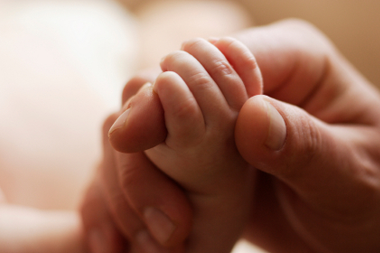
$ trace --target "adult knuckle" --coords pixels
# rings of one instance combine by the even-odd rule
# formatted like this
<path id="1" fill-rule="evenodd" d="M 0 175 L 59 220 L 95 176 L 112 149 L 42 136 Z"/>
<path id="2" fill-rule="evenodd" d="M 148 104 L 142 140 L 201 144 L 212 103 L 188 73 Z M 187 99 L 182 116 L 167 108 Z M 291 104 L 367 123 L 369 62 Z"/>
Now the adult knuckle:
<path id="1" fill-rule="evenodd" d="M 281 24 L 287 29 L 296 34 L 301 35 L 299 37 L 304 39 L 303 47 L 310 45 L 316 45 L 315 50 L 317 51 L 321 51 L 320 53 L 329 55 L 331 52 L 335 52 L 338 50 L 334 46 L 321 30 L 319 30 L 316 26 L 311 23 L 301 19 L 292 18 L 282 21 Z"/>
<path id="2" fill-rule="evenodd" d="M 110 193 L 109 198 L 110 202 L 109 204 L 110 210 L 113 214 L 114 216 L 119 217 L 124 215 L 123 210 L 125 210 L 127 204 L 125 196 L 121 193 L 123 192 L 113 192 L 115 193 Z"/>
<path id="3" fill-rule="evenodd" d="M 285 168 L 281 171 L 281 175 L 285 178 L 296 178 L 301 176 L 305 172 L 304 168 L 307 168 L 313 165 L 313 164 L 317 159 L 321 159 L 319 149 L 323 147 L 323 140 L 322 135 L 319 128 L 316 126 L 314 121 L 310 119 L 308 115 L 301 113 L 297 119 L 293 121 L 288 121 L 289 127 L 287 127 L 294 130 L 290 134 L 290 139 L 295 140 L 290 143 L 287 154 L 286 164 Z"/>
<path id="4" fill-rule="evenodd" d="M 305 164 L 310 164 L 308 163 L 314 162 L 313 161 L 319 153 L 318 150 L 324 145 L 322 144 L 323 140 L 322 135 L 320 131 L 319 127 L 316 126 L 314 121 L 310 119 L 308 115 L 304 115 L 302 116 L 301 117 L 301 122 L 302 128 L 300 129 L 301 133 L 300 139 L 301 137 L 303 140 L 303 145 L 299 148 L 303 149 L 299 151 L 301 151 L 303 155 L 302 157 Z"/>
<path id="5" fill-rule="evenodd" d="M 120 163 L 119 174 L 119 182 L 121 189 L 125 190 L 131 188 L 138 180 L 137 181 L 139 174 L 140 171 L 138 165 L 134 163 L 128 161 L 128 159 L 125 159 L 125 161 Z"/>
<path id="6" fill-rule="evenodd" d="M 298 31 L 304 33 L 311 33 L 315 35 L 321 34 L 321 33 L 318 28 L 311 23 L 305 20 L 296 18 L 289 18 L 279 22 L 279 24 L 280 26 L 285 27 L 289 29 Z"/>

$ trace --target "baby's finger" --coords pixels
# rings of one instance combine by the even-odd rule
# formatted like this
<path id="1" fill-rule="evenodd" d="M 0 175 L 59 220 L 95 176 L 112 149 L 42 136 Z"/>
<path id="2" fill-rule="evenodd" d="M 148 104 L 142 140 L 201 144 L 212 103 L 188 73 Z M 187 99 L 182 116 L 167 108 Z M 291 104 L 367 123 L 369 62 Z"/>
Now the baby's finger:
<path id="1" fill-rule="evenodd" d="M 183 51 L 177 51 L 170 54 L 163 59 L 161 63 L 161 67 L 163 71 L 172 71 L 178 74 L 182 78 L 189 88 L 196 100 L 203 114 L 206 125 L 211 124 L 209 123 L 219 124 L 221 118 L 221 114 L 215 112 L 228 111 L 228 105 L 224 96 L 212 78 L 200 63 L 191 55 Z"/>
<path id="2" fill-rule="evenodd" d="M 204 135 L 205 129 L 205 125 L 202 113 L 193 95 L 186 84 L 179 75 L 171 71 L 167 71 L 159 75 L 154 86 L 154 90 L 158 95 L 162 104 L 164 111 L 166 127 L 168 131 L 168 136 L 165 143 L 169 146 L 176 145 L 185 145 L 197 141 L 199 137 Z M 176 143 L 171 143 L 171 140 L 175 140 Z"/>
<path id="3" fill-rule="evenodd" d="M 224 55 L 243 81 L 247 91 L 249 97 L 262 94 L 263 90 L 263 81 L 261 73 L 258 65 L 256 60 L 254 56 L 251 52 L 244 44 L 233 38 L 226 37 L 219 40 L 212 41 L 213 43 Z"/>
<path id="4" fill-rule="evenodd" d="M 235 110 L 239 110 L 248 98 L 247 92 L 243 82 L 228 61 L 221 51 L 209 42 L 203 39 L 194 39 L 186 42 L 182 44 L 182 49 L 190 54 L 196 58 L 203 66 L 215 82 L 219 87 L 225 98 L 228 104 Z M 236 50 L 236 54 L 241 52 Z M 241 57 L 238 54 L 237 57 Z"/>

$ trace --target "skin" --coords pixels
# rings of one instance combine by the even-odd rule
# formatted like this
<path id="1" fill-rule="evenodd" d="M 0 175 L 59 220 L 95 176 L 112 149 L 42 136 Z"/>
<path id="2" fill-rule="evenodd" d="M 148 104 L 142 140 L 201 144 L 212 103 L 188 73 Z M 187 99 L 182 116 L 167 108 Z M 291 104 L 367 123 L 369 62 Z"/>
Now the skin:
<path id="1" fill-rule="evenodd" d="M 229 252 L 242 232 L 243 224 L 248 220 L 249 201 L 252 197 L 252 183 L 255 173 L 239 154 L 233 140 L 235 123 L 240 109 L 249 96 L 261 93 L 262 87 L 262 79 L 255 60 L 247 48 L 234 39 L 227 38 L 214 43 L 219 45 L 220 50 L 214 45 L 202 38 L 183 43 L 183 49 L 168 55 L 161 61 L 161 67 L 164 72 L 156 78 L 153 89 L 147 85 L 143 86 L 137 94 L 125 104 L 123 110 L 129 112 L 127 121 L 119 126 L 117 122 L 110 131 L 110 139 L 125 140 L 116 147 L 120 150 L 127 148 L 130 153 L 137 150 L 136 146 L 128 148 L 126 144 L 136 143 L 148 147 L 142 141 L 135 141 L 145 137 L 138 122 L 156 121 L 155 114 L 164 115 L 166 133 L 155 128 L 147 133 L 164 133 L 165 139 L 161 144 L 143 153 L 120 154 L 116 153 L 116 163 L 130 163 L 129 158 L 133 156 L 146 160 L 146 155 L 152 163 L 159 166 L 162 170 L 152 169 L 157 175 L 148 182 L 158 185 L 145 185 L 146 177 L 141 177 L 141 166 L 136 168 L 120 166 L 117 176 L 129 205 L 144 222 L 145 212 L 150 207 L 141 204 L 141 199 L 156 201 L 147 187 L 160 191 L 167 182 L 175 181 L 183 187 L 191 204 L 192 214 L 192 227 L 187 228 L 188 232 L 181 239 L 187 239 L 184 251 L 189 252 Z M 116 222 L 129 238 L 132 244 L 136 239 L 129 225 L 125 228 L 122 220 L 125 216 L 125 208 L 116 207 L 110 211 L 116 215 Z M 178 241 L 178 235 L 182 231 L 175 229 L 168 238 L 152 233 L 155 239 L 164 246 L 171 247 L 173 241 Z M 171 208 L 169 204 L 155 207 L 170 217 Z M 106 180 L 110 177 L 106 167 L 106 171 L 101 178 Z M 149 105 L 149 116 L 145 118 L 145 112 L 148 108 L 144 105 Z M 223 185 L 228 185 L 233 189 L 224 190 Z M 110 195 L 115 195 L 115 190 L 109 190 Z M 128 135 L 132 128 L 136 134 Z M 215 209 L 219 209 L 217 217 L 215 215 Z M 132 85 L 129 90 L 137 90 Z M 159 196 L 169 196 L 160 192 Z M 170 249 L 176 252 L 182 249 Z M 130 131 L 123 131 L 126 126 Z M 155 245 L 157 251 L 162 250 Z M 220 229 L 227 226 L 228 230 Z M 178 222 L 173 221 L 175 227 Z M 239 58 L 239 63 L 234 59 Z M 152 232 L 152 227 L 147 227 Z M 218 158 L 224 155 L 224 159 Z M 236 206 L 242 207 L 236 210 Z M 116 214 L 120 210 L 122 214 Z M 213 162 L 219 160 L 218 164 Z"/>
<path id="2" fill-rule="evenodd" d="M 145 152 L 150 160 L 163 172 L 183 187 L 193 208 L 193 222 L 190 234 L 186 243 L 186 252 L 230 252 L 241 231 L 242 226 L 246 222 L 249 209 L 247 204 L 252 197 L 252 188 L 254 177 L 252 170 L 239 154 L 233 140 L 235 123 L 241 107 L 248 98 L 248 94 L 253 95 L 261 93 L 261 75 L 257 68 L 256 62 L 249 50 L 236 40 L 226 38 L 216 42 L 222 50 L 202 39 L 196 39 L 184 43 L 181 50 L 166 56 L 161 63 L 161 67 L 164 72 L 156 79 L 153 90 L 157 93 L 163 107 L 168 134 L 164 142 Z M 244 64 L 238 66 L 230 57 L 239 57 Z M 249 74 L 239 76 L 237 72 Z M 229 186 L 227 192 L 225 185 Z M 214 214 L 218 209 L 218 215 Z"/>
<path id="3" fill-rule="evenodd" d="M 379 173 L 380 117 L 380 95 L 339 53 L 323 35 L 310 25 L 300 21 L 285 21 L 267 27 L 249 30 L 235 36 L 245 44 L 255 56 L 260 67 L 265 85 L 263 93 L 269 97 L 259 95 L 249 99 L 243 106 L 237 120 L 235 131 L 235 140 L 237 148 L 245 160 L 257 170 L 256 181 L 253 185 L 255 194 L 250 201 L 251 207 L 249 222 L 244 224 L 245 238 L 271 252 L 378 252 L 380 248 L 378 237 L 380 233 L 380 177 Z M 268 105 L 281 115 L 285 135 L 277 134 L 278 145 L 269 147 L 266 143 L 271 121 Z M 191 216 L 190 212 L 180 216 L 174 212 L 167 215 L 178 222 L 177 229 L 186 227 Z M 133 78 L 124 91 L 128 94 L 129 86 L 138 86 L 152 79 L 140 77 L 140 81 Z M 130 202 L 145 204 L 154 200 L 148 198 L 134 199 L 128 198 Z M 144 130 L 161 128 L 150 121 Z M 125 159 L 143 165 L 143 159 L 139 161 L 130 157 Z M 183 197 L 181 189 L 174 186 L 173 191 Z M 114 140 L 111 133 L 111 143 L 118 148 L 117 138 Z M 148 174 L 145 170 L 139 175 L 148 179 Z M 173 245 L 182 244 L 181 240 L 172 240 Z M 181 206 L 181 204 L 169 201 L 168 205 Z M 149 188 L 144 191 L 149 195 Z M 165 131 L 161 137 L 166 138 Z M 121 169 L 114 165 L 113 169 Z M 151 164 L 153 172 L 155 167 Z"/>
<path id="4" fill-rule="evenodd" d="M 253 203 L 255 207 L 250 224 L 247 228 L 247 238 L 272 252 L 280 252 L 287 248 L 292 252 L 379 252 L 380 246 L 376 236 L 380 234 L 380 218 L 379 214 L 380 202 L 378 148 L 380 144 L 379 125 L 379 112 L 380 100 L 379 93 L 358 73 L 316 29 L 307 24 L 297 21 L 288 21 L 272 27 L 266 31 L 268 37 L 261 37 L 263 30 L 252 31 L 238 36 L 254 53 L 262 70 L 265 83 L 264 93 L 276 99 L 268 99 L 284 119 L 286 126 L 286 139 L 282 147 L 277 150 L 271 150 L 262 145 L 263 137 L 268 130 L 268 116 L 259 103 L 262 97 L 251 98 L 242 108 L 236 128 L 236 142 L 240 152 L 247 161 L 262 172 L 259 181 L 257 192 L 261 192 Z M 253 49 L 256 43 L 267 44 L 271 52 L 261 49 Z M 276 55 L 281 61 L 274 60 L 270 63 L 267 59 L 275 59 Z M 275 238 L 279 238 L 276 244 L 270 242 Z M 277 42 L 276 36 L 282 38 L 281 43 Z M 252 131 L 252 129 L 263 129 L 263 131 Z M 270 216 L 266 210 L 271 210 Z M 291 247 L 289 241 L 293 242 Z"/>

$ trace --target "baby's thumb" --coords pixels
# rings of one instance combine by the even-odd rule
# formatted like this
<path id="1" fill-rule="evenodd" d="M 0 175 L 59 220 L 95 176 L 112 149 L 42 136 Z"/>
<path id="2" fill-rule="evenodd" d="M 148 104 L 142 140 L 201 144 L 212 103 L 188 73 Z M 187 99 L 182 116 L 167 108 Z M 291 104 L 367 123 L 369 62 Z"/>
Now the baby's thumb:
<path id="1" fill-rule="evenodd" d="M 250 98 L 244 105 L 239 115 L 235 131 L 236 145 L 244 159 L 259 170 L 272 175 L 287 186 L 306 202 L 332 209 L 337 202 L 342 203 L 341 198 L 348 193 L 347 188 L 360 187 L 354 177 L 353 169 L 355 165 L 351 156 L 352 150 L 346 137 L 342 138 L 342 134 L 336 130 L 340 127 L 331 126 L 320 121 L 298 107 L 261 95 Z"/>

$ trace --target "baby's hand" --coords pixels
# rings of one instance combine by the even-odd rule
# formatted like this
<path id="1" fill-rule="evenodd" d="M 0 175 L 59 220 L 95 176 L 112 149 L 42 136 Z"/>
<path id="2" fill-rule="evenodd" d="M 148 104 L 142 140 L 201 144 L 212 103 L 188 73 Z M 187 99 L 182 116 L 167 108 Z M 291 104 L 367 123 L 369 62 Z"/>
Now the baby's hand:
<path id="1" fill-rule="evenodd" d="M 152 96 L 145 96 L 151 87 L 145 86 L 126 106 L 129 115 L 117 120 L 110 132 L 111 143 L 118 149 L 124 151 L 139 151 L 128 145 L 136 142 L 136 136 L 142 136 L 139 141 L 140 146 L 163 137 L 164 142 L 146 151 L 146 155 L 159 169 L 179 184 L 186 190 L 194 211 L 193 226 L 186 247 L 186 252 L 229 252 L 240 235 L 249 212 L 255 171 L 243 160 L 236 148 L 234 138 L 234 129 L 239 110 L 250 96 L 261 94 L 262 86 L 262 78 L 254 57 L 244 45 L 231 38 L 225 38 L 209 42 L 200 38 L 183 43 L 182 49 L 167 56 L 160 62 L 163 73 L 159 75 L 154 84 Z M 171 234 L 155 236 L 155 229 L 150 228 L 155 239 L 165 246 Z M 162 112 L 162 120 L 157 116 Z M 129 143 L 130 138 L 135 138 Z"/>
<path id="2" fill-rule="evenodd" d="M 191 40 L 183 44 L 183 51 L 174 52 L 163 59 L 161 66 L 164 72 L 157 78 L 153 89 L 157 92 L 164 110 L 166 127 L 168 132 L 165 142 L 146 152 L 151 161 L 159 168 L 182 186 L 187 192 L 194 209 L 194 222 L 188 243 L 188 252 L 229 252 L 241 233 L 247 218 L 250 206 L 254 176 L 254 172 L 241 157 L 236 148 L 234 138 L 234 129 L 239 110 L 250 95 L 261 94 L 261 76 L 253 56 L 248 49 L 234 39 L 226 38 L 212 44 L 202 39 Z"/>

